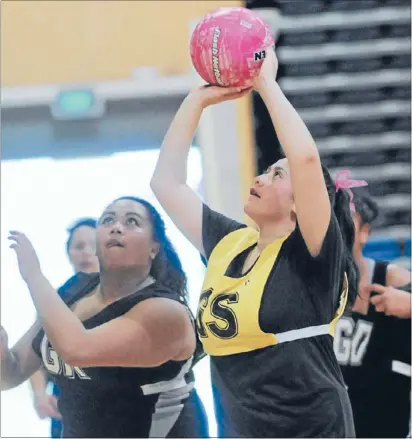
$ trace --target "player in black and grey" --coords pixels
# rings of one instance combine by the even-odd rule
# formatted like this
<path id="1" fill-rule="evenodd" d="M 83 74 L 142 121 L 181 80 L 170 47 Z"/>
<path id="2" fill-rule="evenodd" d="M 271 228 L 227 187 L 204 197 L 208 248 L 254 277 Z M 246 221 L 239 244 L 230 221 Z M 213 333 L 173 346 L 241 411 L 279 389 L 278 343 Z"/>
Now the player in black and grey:
<path id="1" fill-rule="evenodd" d="M 1 345 L 2 389 L 18 385 L 40 366 L 40 359 L 62 391 L 58 406 L 63 418 L 63 437 L 207 437 L 207 421 L 204 409 L 194 389 L 193 364 L 199 357 L 193 319 L 185 298 L 186 280 L 179 259 L 165 233 L 164 223 L 155 209 L 144 200 L 132 197 L 123 197 L 110 204 L 101 217 L 97 230 L 97 250 L 100 266 L 100 275 L 81 273 L 75 276 L 63 287 L 66 291 L 64 302 L 41 273 L 36 254 L 29 240 L 18 232 L 11 232 L 22 278 L 26 281 L 38 313 L 39 321 L 12 350 L 8 350 L 4 332 Z"/>
<path id="2" fill-rule="evenodd" d="M 411 329 L 410 272 L 395 265 L 366 258 L 362 254 L 362 249 L 368 238 L 371 224 L 378 214 L 378 206 L 364 191 L 359 190 L 355 193 L 354 202 L 357 213 L 353 214 L 356 232 L 354 251 L 361 274 L 359 293 L 351 313 L 343 317 L 337 322 L 334 343 L 334 349 L 348 389 L 354 416 L 356 437 L 406 437 L 409 429 L 411 380 Z"/>

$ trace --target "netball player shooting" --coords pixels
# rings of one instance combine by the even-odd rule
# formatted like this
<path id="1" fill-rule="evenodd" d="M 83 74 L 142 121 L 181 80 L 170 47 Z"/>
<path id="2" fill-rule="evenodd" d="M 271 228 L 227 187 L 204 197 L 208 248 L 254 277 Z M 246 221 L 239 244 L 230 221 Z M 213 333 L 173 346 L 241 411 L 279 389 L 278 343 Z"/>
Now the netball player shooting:
<path id="1" fill-rule="evenodd" d="M 197 328 L 205 350 L 211 357 L 211 372 L 219 434 L 223 437 L 354 437 L 355 433 L 349 397 L 333 349 L 333 335 L 336 322 L 343 312 L 347 301 L 352 302 L 356 296 L 359 274 L 353 255 L 354 229 L 347 191 L 336 187 L 328 171 L 322 166 L 316 145 L 307 128 L 276 82 L 277 60 L 273 51 L 268 49 L 259 76 L 251 83 L 265 102 L 286 157 L 273 164 L 264 174 L 256 177 L 244 210 L 258 226 L 257 231 L 210 209 L 186 183 L 188 152 L 203 110 L 210 105 L 241 97 L 250 91 L 237 88 L 201 87 L 189 94 L 180 107 L 165 137 L 151 184 L 157 198 L 181 231 L 208 260 L 208 264 L 197 315 Z"/>

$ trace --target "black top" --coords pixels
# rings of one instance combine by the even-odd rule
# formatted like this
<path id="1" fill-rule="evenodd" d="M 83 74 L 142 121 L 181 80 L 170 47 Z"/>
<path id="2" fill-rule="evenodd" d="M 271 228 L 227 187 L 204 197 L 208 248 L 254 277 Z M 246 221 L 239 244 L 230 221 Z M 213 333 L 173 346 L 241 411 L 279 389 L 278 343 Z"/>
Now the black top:
<path id="1" fill-rule="evenodd" d="M 227 437 L 354 437 L 352 413 L 348 396 L 333 349 L 333 338 L 329 335 L 320 335 L 287 342 L 231 355 L 211 356 L 211 365 L 216 415 L 220 436 Z M 251 288 L 250 292 L 260 300 L 258 323 L 264 333 L 278 334 L 290 330 L 331 323 L 337 310 L 344 276 L 343 259 L 344 248 L 337 220 L 332 212 L 331 221 L 320 254 L 315 258 L 310 255 L 298 227 L 284 241 L 264 286 L 263 296 Z M 245 226 L 203 206 L 203 245 L 208 261 L 213 250 L 222 238 Z M 225 276 L 240 277 L 242 266 L 251 248 L 235 257 Z M 238 304 L 243 300 L 239 293 Z M 222 306 L 230 307 L 230 301 Z"/>
<path id="2" fill-rule="evenodd" d="M 65 284 L 58 288 L 57 292 L 63 300 L 68 293 L 70 293 L 71 289 L 71 283 L 75 277 L 71 277 Z M 57 397 L 61 396 L 60 395 L 60 391 L 57 385 L 53 382 L 52 377 L 48 372 L 46 368 L 45 370 L 49 381 L 51 381 L 52 385 L 52 394 Z"/>
<path id="3" fill-rule="evenodd" d="M 44 365 L 61 391 L 58 405 L 63 418 L 63 437 L 168 437 L 169 433 L 176 437 L 204 437 L 207 433 L 207 422 L 197 397 L 193 392 L 194 378 L 192 367 L 193 357 L 186 361 L 170 361 L 158 367 L 149 368 L 125 367 L 72 367 L 64 363 L 52 347 L 42 329 L 32 342 L 35 352 L 42 357 Z M 162 297 L 177 301 L 185 306 L 184 298 L 155 282 L 142 290 L 114 302 L 92 317 L 83 322 L 86 329 L 94 328 L 122 315 L 139 303 L 149 298 Z M 63 288 L 69 291 L 61 295 L 69 307 L 94 289 L 99 284 L 99 275 L 80 273 L 69 280 Z"/>
<path id="4" fill-rule="evenodd" d="M 335 350 L 349 393 L 353 410 L 356 432 L 358 437 L 372 437 L 387 438 L 406 437 L 409 430 L 411 381 L 410 382 L 411 365 L 411 320 L 388 316 L 381 312 L 377 312 L 374 306 L 370 304 L 366 315 L 356 312 L 342 318 L 337 324 L 335 338 Z M 387 262 L 376 262 L 372 277 L 372 283 L 386 285 L 386 278 Z"/>

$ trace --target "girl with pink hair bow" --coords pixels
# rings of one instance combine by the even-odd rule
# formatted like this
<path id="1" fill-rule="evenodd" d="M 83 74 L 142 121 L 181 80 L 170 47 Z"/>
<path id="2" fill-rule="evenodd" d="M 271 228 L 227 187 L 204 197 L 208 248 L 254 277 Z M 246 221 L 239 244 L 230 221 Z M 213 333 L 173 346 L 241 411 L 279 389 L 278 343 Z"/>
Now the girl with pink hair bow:
<path id="1" fill-rule="evenodd" d="M 354 301 L 358 290 L 359 272 L 353 256 L 354 226 L 351 214 L 348 181 L 343 188 L 340 179 L 336 185 L 327 169 L 322 166 L 317 147 L 306 126 L 276 82 L 277 60 L 273 51 L 269 49 L 258 78 L 254 81 L 253 88 L 262 98 L 267 108 L 285 156 L 255 178 L 243 210 L 257 227 L 249 227 L 212 209 L 186 184 L 188 155 L 191 142 L 205 107 L 245 96 L 250 90 L 208 86 L 194 90 L 184 100 L 171 125 L 163 142 L 151 186 L 160 203 L 181 231 L 207 260 L 207 269 L 198 308 L 197 327 L 204 349 L 211 357 L 211 372 L 219 437 L 354 437 L 355 433 L 349 397 L 333 349 L 334 328 L 346 305 Z"/>

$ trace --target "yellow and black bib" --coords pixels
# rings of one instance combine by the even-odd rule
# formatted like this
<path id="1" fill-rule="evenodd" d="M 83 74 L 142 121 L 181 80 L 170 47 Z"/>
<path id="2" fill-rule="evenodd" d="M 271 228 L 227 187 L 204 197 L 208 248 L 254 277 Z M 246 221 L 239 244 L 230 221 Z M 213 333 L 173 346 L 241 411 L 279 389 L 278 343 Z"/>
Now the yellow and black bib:
<path id="1" fill-rule="evenodd" d="M 210 256 L 200 298 L 197 316 L 197 327 L 205 352 L 213 356 L 222 356 L 251 351 L 289 341 L 325 334 L 333 335 L 335 325 L 345 308 L 347 297 L 347 281 L 346 276 L 339 306 L 334 318 L 331 323 L 293 330 L 276 334 L 266 333 L 261 330 L 259 323 L 259 310 L 266 283 L 283 244 L 288 236 L 278 239 L 265 248 L 251 270 L 243 276 L 236 278 L 232 278 L 225 275 L 229 266 L 237 255 L 257 243 L 259 235 L 257 231 L 251 228 L 242 228 L 226 235 L 216 246 Z"/>

